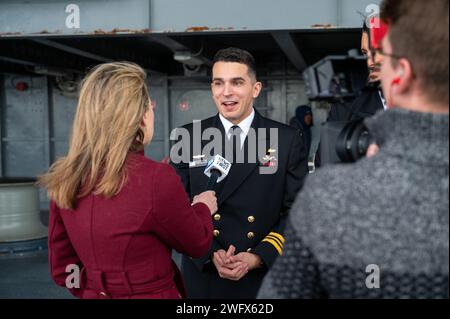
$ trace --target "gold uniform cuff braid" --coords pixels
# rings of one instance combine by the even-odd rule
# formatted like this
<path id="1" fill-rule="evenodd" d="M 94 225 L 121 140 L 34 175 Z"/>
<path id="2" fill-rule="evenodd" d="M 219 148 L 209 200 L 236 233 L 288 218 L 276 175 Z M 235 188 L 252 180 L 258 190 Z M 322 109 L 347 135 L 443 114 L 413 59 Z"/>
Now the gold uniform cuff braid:
<path id="1" fill-rule="evenodd" d="M 262 242 L 266 242 L 274 246 L 274 247 L 280 255 L 282 255 L 283 247 L 285 241 L 284 237 L 280 234 L 275 232 L 271 232 L 270 234 L 265 237 L 262 241 Z"/>

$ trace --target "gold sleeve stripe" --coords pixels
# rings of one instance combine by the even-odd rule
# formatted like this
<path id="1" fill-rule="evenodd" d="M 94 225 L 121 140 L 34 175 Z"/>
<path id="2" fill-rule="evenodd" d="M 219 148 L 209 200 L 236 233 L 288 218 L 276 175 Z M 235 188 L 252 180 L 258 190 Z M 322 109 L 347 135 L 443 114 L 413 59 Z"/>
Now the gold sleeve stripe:
<path id="1" fill-rule="evenodd" d="M 267 235 L 266 238 L 271 239 L 277 242 L 282 249 L 283 249 L 283 243 L 276 237 L 271 235 Z"/>
<path id="2" fill-rule="evenodd" d="M 279 254 L 280 255 L 282 255 L 282 250 L 281 248 L 276 241 L 273 240 L 268 238 L 265 238 L 265 239 L 261 241 L 263 242 L 267 242 L 271 244 L 275 247 Z"/>
<path id="3" fill-rule="evenodd" d="M 277 238 L 284 244 L 285 240 L 283 236 L 281 234 L 273 232 L 272 232 L 268 235 L 271 235 Z"/>

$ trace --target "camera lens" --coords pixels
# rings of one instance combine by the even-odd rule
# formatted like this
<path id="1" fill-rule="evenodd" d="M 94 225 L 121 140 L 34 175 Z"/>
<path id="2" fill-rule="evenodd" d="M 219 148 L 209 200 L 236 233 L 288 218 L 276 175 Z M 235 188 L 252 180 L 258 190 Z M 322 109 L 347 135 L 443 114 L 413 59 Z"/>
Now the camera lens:
<path id="1" fill-rule="evenodd" d="M 367 152 L 367 150 L 372 141 L 372 138 L 368 130 L 364 124 L 362 120 L 360 121 L 349 122 L 343 129 L 339 135 L 337 140 L 336 147 L 336 151 L 340 160 L 345 163 L 351 163 L 355 162 L 361 158 L 364 157 Z"/>

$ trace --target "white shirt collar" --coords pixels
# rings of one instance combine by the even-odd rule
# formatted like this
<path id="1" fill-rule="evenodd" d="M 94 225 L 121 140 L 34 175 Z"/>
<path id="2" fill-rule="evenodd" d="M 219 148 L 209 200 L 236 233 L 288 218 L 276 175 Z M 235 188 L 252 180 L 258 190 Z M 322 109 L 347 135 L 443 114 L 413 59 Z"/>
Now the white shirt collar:
<path id="1" fill-rule="evenodd" d="M 383 96 L 383 94 L 381 90 L 379 88 L 378 92 L 383 105 L 384 110 L 388 110 L 388 107 L 386 99 Z"/>
<path id="2" fill-rule="evenodd" d="M 252 108 L 252 113 L 237 125 L 239 126 L 242 131 L 241 134 L 241 140 L 244 141 L 250 129 L 252 123 L 255 116 L 255 112 Z M 223 125 L 228 138 L 230 138 L 231 134 L 230 130 L 232 126 L 234 126 L 235 125 L 220 114 L 219 115 L 220 119 Z"/>

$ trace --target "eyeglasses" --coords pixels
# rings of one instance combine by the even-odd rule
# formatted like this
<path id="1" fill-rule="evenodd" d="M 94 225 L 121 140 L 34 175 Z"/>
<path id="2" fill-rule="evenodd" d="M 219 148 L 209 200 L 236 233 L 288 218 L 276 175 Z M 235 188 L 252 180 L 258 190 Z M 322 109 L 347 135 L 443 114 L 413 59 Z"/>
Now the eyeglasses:
<path id="1" fill-rule="evenodd" d="M 395 59 L 402 59 L 406 57 L 397 55 L 393 54 L 390 54 L 383 51 L 382 48 L 377 48 L 379 49 L 372 49 L 371 52 L 373 57 L 376 57 L 377 54 L 381 54 L 380 55 L 389 57 Z"/>

